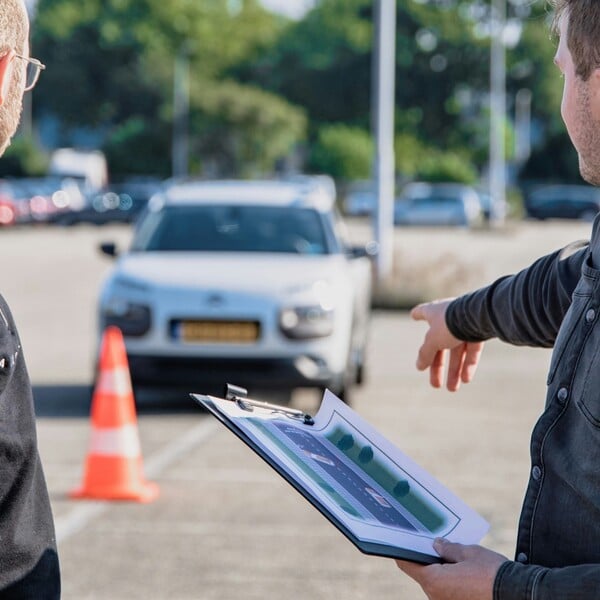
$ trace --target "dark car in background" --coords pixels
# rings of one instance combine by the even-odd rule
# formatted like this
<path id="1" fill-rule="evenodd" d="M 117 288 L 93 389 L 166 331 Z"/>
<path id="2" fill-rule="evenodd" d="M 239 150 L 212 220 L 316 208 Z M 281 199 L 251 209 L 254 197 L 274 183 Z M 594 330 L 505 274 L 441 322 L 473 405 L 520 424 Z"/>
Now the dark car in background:
<path id="1" fill-rule="evenodd" d="M 122 182 L 113 184 L 87 195 L 84 205 L 77 209 L 61 213 L 55 220 L 59 224 L 68 226 L 83 223 L 102 225 L 110 223 L 133 223 L 145 208 L 150 198 L 161 189 L 162 180 L 154 178 L 133 178 Z"/>
<path id="2" fill-rule="evenodd" d="M 547 185 L 535 189 L 525 196 L 525 210 L 528 217 L 538 219 L 578 219 L 588 221 L 592 221 L 600 209 L 600 189 L 585 185 Z"/>

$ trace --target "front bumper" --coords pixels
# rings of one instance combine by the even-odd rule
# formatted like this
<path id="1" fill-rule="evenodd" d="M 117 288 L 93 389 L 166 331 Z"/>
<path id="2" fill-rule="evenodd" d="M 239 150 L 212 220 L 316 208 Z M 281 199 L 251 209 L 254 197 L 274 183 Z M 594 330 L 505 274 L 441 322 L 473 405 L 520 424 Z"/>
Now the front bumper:
<path id="1" fill-rule="evenodd" d="M 290 390 L 297 387 L 329 387 L 336 390 L 344 374 L 332 373 L 320 358 L 305 356 L 285 358 L 278 357 L 264 358 L 214 358 L 192 357 L 154 356 L 130 354 L 128 358 L 133 386 L 157 388 L 184 388 L 189 392 L 212 393 L 221 393 L 226 382 L 250 389 L 255 388 L 273 390 Z"/>

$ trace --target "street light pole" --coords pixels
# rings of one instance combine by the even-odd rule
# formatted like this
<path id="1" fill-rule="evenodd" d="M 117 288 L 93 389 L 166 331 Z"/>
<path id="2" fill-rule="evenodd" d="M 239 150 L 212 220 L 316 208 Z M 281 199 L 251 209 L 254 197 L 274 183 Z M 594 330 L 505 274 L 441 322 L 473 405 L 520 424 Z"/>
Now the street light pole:
<path id="1" fill-rule="evenodd" d="M 491 203 L 491 209 L 490 220 L 493 225 L 501 225 L 504 221 L 506 199 L 505 131 L 506 105 L 506 62 L 504 38 L 504 32 L 506 21 L 506 0 L 493 0 L 492 4 L 491 25 L 490 80 L 490 135 L 489 158 L 489 179 Z"/>
<path id="2" fill-rule="evenodd" d="M 186 177 L 189 172 L 189 136 L 188 132 L 189 122 L 189 53 L 186 44 L 182 44 L 175 58 L 173 90 L 173 126 L 172 149 L 172 177 Z"/>
<path id="3" fill-rule="evenodd" d="M 378 252 L 376 261 L 378 281 L 382 281 L 391 273 L 393 262 L 393 213 L 394 191 L 394 118 L 395 96 L 395 48 L 396 26 L 396 0 L 375 0 L 375 63 L 373 92 L 376 115 L 375 124 L 376 149 L 375 164 L 375 186 L 377 198 L 377 205 L 375 229 L 375 238 L 378 244 Z"/>

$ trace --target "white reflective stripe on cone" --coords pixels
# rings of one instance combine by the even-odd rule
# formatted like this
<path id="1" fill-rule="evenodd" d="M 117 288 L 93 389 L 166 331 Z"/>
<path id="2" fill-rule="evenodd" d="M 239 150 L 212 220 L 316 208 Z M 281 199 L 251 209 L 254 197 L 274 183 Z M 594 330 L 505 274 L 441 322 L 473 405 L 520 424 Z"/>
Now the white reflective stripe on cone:
<path id="1" fill-rule="evenodd" d="M 90 446 L 90 453 L 99 455 L 122 456 L 130 458 L 135 458 L 141 455 L 141 450 L 137 427 L 134 425 L 126 425 L 116 428 L 96 429 L 92 431 Z"/>
<path id="2" fill-rule="evenodd" d="M 110 393 L 119 395 L 123 395 L 132 393 L 132 389 L 129 371 L 125 368 L 120 367 L 115 369 L 100 371 L 96 384 L 95 391 L 102 393 Z"/>

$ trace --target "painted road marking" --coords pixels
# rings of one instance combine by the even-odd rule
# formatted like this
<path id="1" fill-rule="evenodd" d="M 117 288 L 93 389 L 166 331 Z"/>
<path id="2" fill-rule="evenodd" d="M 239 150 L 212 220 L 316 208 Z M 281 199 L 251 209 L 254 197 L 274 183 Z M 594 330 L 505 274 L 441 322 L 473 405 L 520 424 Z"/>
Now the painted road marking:
<path id="1" fill-rule="evenodd" d="M 217 420 L 203 420 L 203 421 L 153 455 L 146 461 L 144 471 L 146 476 L 150 479 L 158 477 L 163 471 L 188 453 L 194 448 L 205 441 L 216 432 L 219 427 Z M 82 530 L 92 521 L 100 516 L 110 508 L 111 503 L 106 501 L 90 501 L 76 507 L 65 515 L 56 519 L 55 524 L 57 542 L 60 543 Z"/>

